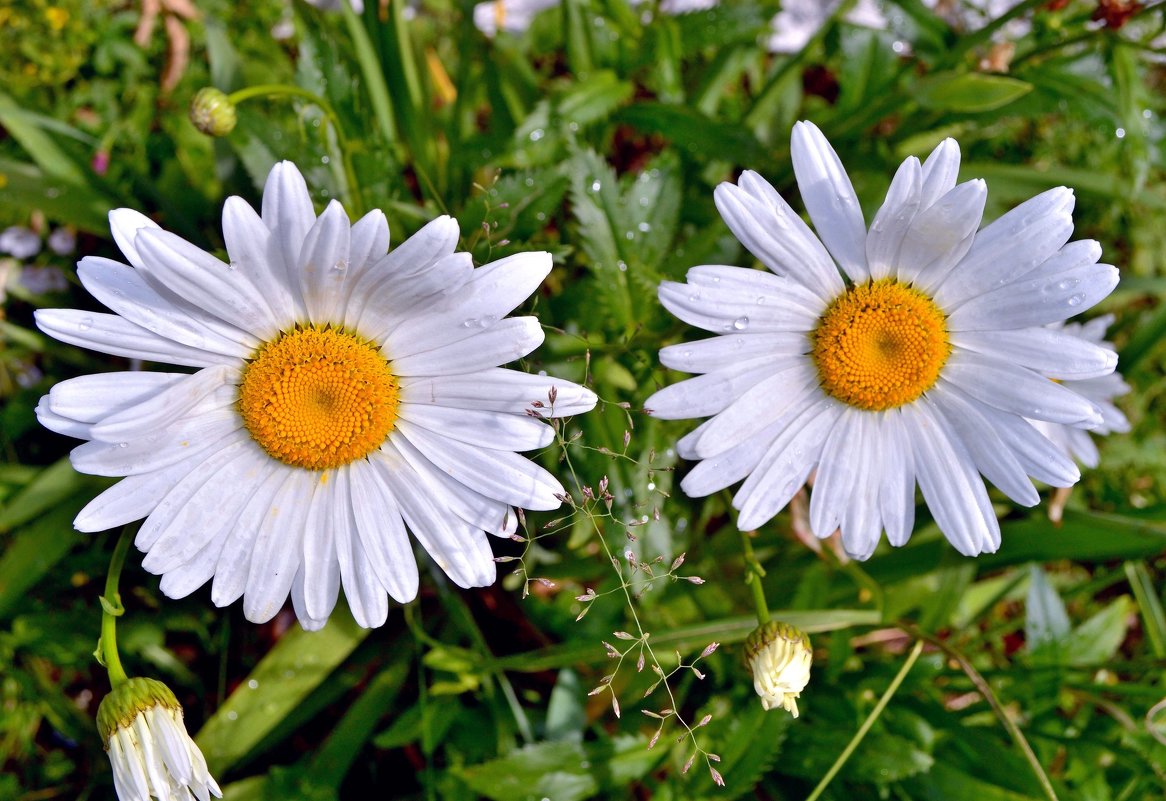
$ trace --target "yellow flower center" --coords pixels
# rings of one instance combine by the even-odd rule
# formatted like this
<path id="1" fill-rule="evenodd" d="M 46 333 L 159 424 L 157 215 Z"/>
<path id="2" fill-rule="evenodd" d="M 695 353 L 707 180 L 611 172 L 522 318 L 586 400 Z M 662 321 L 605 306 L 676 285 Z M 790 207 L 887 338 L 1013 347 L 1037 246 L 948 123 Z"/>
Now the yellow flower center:
<path id="1" fill-rule="evenodd" d="M 245 425 L 252 438 L 272 457 L 291 466 L 320 470 L 338 467 L 368 455 L 382 444 L 394 427 L 399 400 L 398 382 L 377 346 L 355 335 L 338 329 L 309 326 L 281 334 L 279 338 L 261 346 L 244 371 L 238 406 Z"/>
<path id="2" fill-rule="evenodd" d="M 934 385 L 951 351 L 944 314 L 932 300 L 920 291 L 891 279 L 853 286 L 828 306 L 812 336 L 812 354 L 823 389 L 833 397 L 852 406 L 868 410 L 884 410 L 914 401 Z"/>

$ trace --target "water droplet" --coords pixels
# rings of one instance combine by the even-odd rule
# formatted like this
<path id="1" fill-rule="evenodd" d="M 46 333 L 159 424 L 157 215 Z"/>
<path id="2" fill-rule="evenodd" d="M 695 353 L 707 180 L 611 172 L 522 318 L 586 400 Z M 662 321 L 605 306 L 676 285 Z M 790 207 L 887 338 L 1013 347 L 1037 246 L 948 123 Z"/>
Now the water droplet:
<path id="1" fill-rule="evenodd" d="M 128 448 L 128 443 L 126 442 L 121 442 L 117 444 L 119 448 Z"/>
<path id="2" fill-rule="evenodd" d="M 239 266 L 238 262 L 233 260 L 227 263 L 230 270 L 237 270 Z"/>
<path id="3" fill-rule="evenodd" d="M 524 184 L 529 187 L 534 185 L 534 181 L 533 177 L 527 176 L 524 181 Z"/>
<path id="4" fill-rule="evenodd" d="M 471 318 L 463 321 L 461 327 L 468 328 L 476 324 L 476 319 Z"/>
<path id="5" fill-rule="evenodd" d="M 227 713 L 227 719 L 231 721 L 235 721 L 238 717 L 238 712 L 232 710 Z"/>
<path id="6" fill-rule="evenodd" d="M 545 132 L 541 129 L 534 129 L 529 135 L 529 137 L 532 142 L 536 142 L 540 140 L 545 136 Z"/>
<path id="7" fill-rule="evenodd" d="M 656 487 L 656 486 L 654 482 L 648 482 L 647 487 L 648 491 L 654 491 Z"/>
<path id="8" fill-rule="evenodd" d="M 628 240 L 632 240 L 636 237 L 634 232 L 629 230 L 629 231 L 625 232 L 625 238 Z"/>
<path id="9" fill-rule="evenodd" d="M 80 319 L 77 326 L 80 331 L 87 331 L 91 329 L 94 323 L 94 318 L 87 316 Z"/>
<path id="10" fill-rule="evenodd" d="M 766 303 L 767 299 L 763 296 L 758 296 L 756 299 L 756 304 L 759 305 L 763 305 Z"/>
<path id="11" fill-rule="evenodd" d="M 748 327 L 749 321 L 747 316 L 742 316 L 737 318 L 733 321 L 732 326 L 736 330 L 744 330 Z"/>
<path id="12" fill-rule="evenodd" d="M 547 215 L 543 212 L 538 212 L 536 215 L 536 219 L 541 222 L 545 220 Z"/>
<path id="13" fill-rule="evenodd" d="M 638 201 L 638 204 L 642 207 L 647 207 L 650 202 L 649 198 L 645 196 L 641 196 Z"/>
<path id="14" fill-rule="evenodd" d="M 341 259 L 331 266 L 333 271 L 342 272 L 347 270 L 349 265 L 347 259 Z"/>
<path id="15" fill-rule="evenodd" d="M 580 126 L 578 122 L 573 121 L 568 124 L 568 129 L 573 133 L 578 131 Z"/>
<path id="16" fill-rule="evenodd" d="M 637 227 L 640 232 L 646 233 L 651 230 L 651 225 L 646 222 L 640 222 Z"/>
<path id="17" fill-rule="evenodd" d="M 592 192 L 598 192 L 601 190 L 602 186 L 601 182 L 598 180 L 594 180 L 591 185 L 590 188 Z"/>
<path id="18" fill-rule="evenodd" d="M 259 685 L 258 681 L 254 679 L 250 679 L 247 683 L 248 687 L 253 690 L 258 689 Z"/>
<path id="19" fill-rule="evenodd" d="M 1083 303 L 1086 297 L 1084 293 L 1081 293 L 1070 296 L 1067 300 L 1068 305 L 1075 307 Z"/>
<path id="20" fill-rule="evenodd" d="M 1063 279 L 1056 284 L 1057 288 L 1061 290 L 1068 290 L 1074 288 L 1080 283 L 1079 279 L 1073 278 L 1071 279 Z"/>
<path id="21" fill-rule="evenodd" d="M 330 157 L 326 155 L 321 157 L 321 162 L 326 165 L 330 163 Z"/>
<path id="22" fill-rule="evenodd" d="M 628 266 L 624 261 L 618 261 L 617 266 L 618 270 L 622 272 L 627 272 Z"/>
<path id="23" fill-rule="evenodd" d="M 1118 127 L 1115 132 L 1115 138 L 1122 139 L 1126 136 L 1126 132 L 1124 128 Z"/>

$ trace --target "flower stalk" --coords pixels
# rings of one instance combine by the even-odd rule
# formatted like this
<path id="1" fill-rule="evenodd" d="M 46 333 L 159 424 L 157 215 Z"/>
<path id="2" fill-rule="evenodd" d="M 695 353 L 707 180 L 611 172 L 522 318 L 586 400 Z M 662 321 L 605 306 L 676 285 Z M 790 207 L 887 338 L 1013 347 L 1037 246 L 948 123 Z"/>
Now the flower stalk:
<path id="1" fill-rule="evenodd" d="M 123 528 L 113 553 L 107 574 L 104 593 L 99 599 L 102 609 L 101 636 L 96 654 L 100 663 L 107 669 L 111 684 L 115 688 L 129 680 L 121 662 L 117 646 L 116 619 L 125 613 L 118 589 L 120 576 L 136 526 L 128 525 Z"/>

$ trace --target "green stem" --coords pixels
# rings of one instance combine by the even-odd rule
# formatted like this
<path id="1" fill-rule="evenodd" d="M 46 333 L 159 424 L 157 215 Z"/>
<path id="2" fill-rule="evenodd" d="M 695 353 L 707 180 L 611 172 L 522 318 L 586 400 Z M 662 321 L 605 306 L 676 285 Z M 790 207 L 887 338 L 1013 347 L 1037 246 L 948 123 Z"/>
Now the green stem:
<path id="1" fill-rule="evenodd" d="M 965 674 L 988 703 L 1000 723 L 1008 732 L 1017 746 L 1022 752 L 1049 801 L 1059 801 L 1052 784 L 1027 740 L 1017 725 L 1002 706 L 986 680 L 966 658 L 963 654 L 941 640 L 908 624 L 900 624 L 899 628 L 909 635 L 933 644 L 958 663 Z"/>
<path id="2" fill-rule="evenodd" d="M 363 23 L 348 3 L 342 3 L 344 19 L 354 46 L 356 58 L 363 76 L 376 119 L 386 140 L 391 147 L 399 147 L 399 138 L 389 92 L 386 81 L 368 32 Z"/>
<path id="3" fill-rule="evenodd" d="M 108 570 L 104 592 L 100 599 L 102 610 L 101 636 L 98 649 L 101 660 L 106 668 L 112 685 L 116 687 L 128 681 L 128 676 L 121 662 L 117 646 L 116 633 L 116 618 L 125 613 L 118 589 L 120 576 L 136 527 L 128 525 L 123 528 L 114 550 Z"/>
<path id="4" fill-rule="evenodd" d="M 807 799 L 807 801 L 816 801 L 853 753 L 879 717 L 921 654 L 924 643 L 923 639 L 917 639 L 913 648 L 903 665 L 873 709 L 849 743 Z"/>
<path id="5" fill-rule="evenodd" d="M 741 536 L 746 570 L 745 582 L 750 588 L 753 598 L 759 625 L 770 621 L 770 615 L 762 584 L 762 578 L 766 572 L 756 557 L 749 533 L 745 531 L 740 531 Z"/>
<path id="6" fill-rule="evenodd" d="M 242 89 L 228 95 L 228 101 L 236 106 L 248 100 L 258 97 L 287 96 L 300 97 L 319 107 L 327 119 L 336 137 L 336 143 L 340 153 L 342 166 L 348 188 L 350 208 L 359 217 L 363 212 L 363 197 L 351 158 L 351 149 L 337 113 L 325 99 L 307 89 L 291 84 L 261 84 Z"/>

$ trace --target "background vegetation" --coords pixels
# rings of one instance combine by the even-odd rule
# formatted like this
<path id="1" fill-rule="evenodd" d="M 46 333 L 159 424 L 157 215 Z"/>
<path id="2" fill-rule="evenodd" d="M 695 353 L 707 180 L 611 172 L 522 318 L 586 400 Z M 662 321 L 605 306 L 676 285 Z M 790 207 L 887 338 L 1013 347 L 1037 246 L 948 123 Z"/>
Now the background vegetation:
<path id="1" fill-rule="evenodd" d="M 239 605 L 216 610 L 206 589 L 174 603 L 132 555 L 123 580 L 122 652 L 129 670 L 170 684 L 229 800 L 379 796 L 459 799 L 805 799 L 845 748 L 922 638 L 927 647 L 822 798 L 1138 801 L 1163 797 L 1166 786 L 1166 613 L 1166 442 L 1162 335 L 1166 330 L 1163 13 L 1159 3 L 1029 0 L 985 28 L 958 3 L 887 2 L 888 28 L 874 31 L 831 18 L 799 53 L 773 56 L 762 46 L 778 2 L 749 0 L 673 17 L 623 0 L 570 0 L 538 16 L 529 32 L 489 39 L 474 27 L 468 2 L 367 3 L 363 15 L 322 12 L 301 2 L 202 0 L 192 18 L 183 3 L 21 0 L 0 10 L 0 225 L 76 233 L 76 253 L 118 256 L 107 232 L 108 209 L 135 207 L 204 248 L 222 249 L 218 213 L 227 194 L 255 199 L 273 161 L 290 158 L 305 172 L 319 205 L 339 197 L 353 216 L 378 206 L 388 213 L 396 243 L 437 213 L 453 213 L 478 263 L 522 249 L 551 250 L 557 265 L 535 305 L 549 336 L 525 367 L 587 381 L 604 401 L 599 409 L 562 427 L 560 443 L 541 456 L 574 492 L 574 508 L 526 517 L 525 542 L 495 543 L 503 577 L 495 587 L 462 593 L 431 569 L 416 600 L 369 633 L 339 611 L 323 633 L 302 633 L 288 610 L 266 626 L 246 623 Z M 1000 553 L 966 560 L 945 543 L 922 507 L 910 545 L 856 564 L 799 542 L 786 511 L 752 539 L 771 610 L 812 634 L 816 667 L 798 719 L 762 710 L 741 663 L 741 643 L 755 624 L 743 546 L 724 495 L 693 501 L 678 493 L 674 441 L 692 426 L 647 418 L 639 405 L 667 376 L 656 349 L 694 334 L 659 307 L 654 287 L 700 263 L 752 264 L 715 213 L 711 189 L 745 167 L 760 171 L 797 205 L 787 142 L 795 120 L 813 119 L 837 147 L 870 218 L 900 161 L 954 135 L 964 150 L 963 176 L 989 180 L 988 219 L 1051 185 L 1076 188 L 1078 237 L 1096 237 L 1124 279 L 1100 310 L 1113 313 L 1133 432 L 1103 442 L 1101 468 L 1086 473 L 1058 526 L 995 495 L 1004 533 Z M 69 249 L 46 247 L 34 256 L 0 258 L 0 448 L 0 799 L 111 798 L 111 776 L 92 718 L 108 684 L 94 657 L 102 580 L 116 534 L 78 535 L 71 518 L 106 482 L 72 472 L 65 455 L 74 442 L 39 428 L 31 409 L 55 381 L 125 364 L 48 340 L 30 322 L 36 307 L 97 308 L 77 283 Z M 185 115 L 192 94 L 202 87 L 287 86 L 240 104 L 236 131 L 218 140 L 198 134 Z M 142 25 L 143 6 L 162 10 L 149 32 Z"/>

